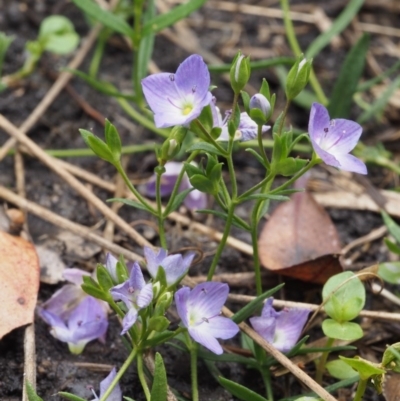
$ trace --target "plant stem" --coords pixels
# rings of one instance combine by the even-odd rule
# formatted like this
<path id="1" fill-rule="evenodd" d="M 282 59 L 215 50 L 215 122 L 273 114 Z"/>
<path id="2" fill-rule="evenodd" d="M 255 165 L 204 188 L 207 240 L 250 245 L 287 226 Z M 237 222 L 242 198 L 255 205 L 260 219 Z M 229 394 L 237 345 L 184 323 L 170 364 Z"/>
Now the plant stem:
<path id="1" fill-rule="evenodd" d="M 227 151 L 213 138 L 200 121 L 201 120 L 196 119 L 195 121 L 196 125 L 200 128 L 202 132 L 213 145 L 226 157 L 227 155 Z"/>
<path id="2" fill-rule="evenodd" d="M 258 131 L 257 135 L 258 145 L 260 152 L 265 164 L 268 168 L 270 167 L 270 163 L 267 156 L 265 152 L 265 149 L 263 144 L 262 133 L 262 125 L 259 125 L 258 127 Z"/>
<path id="3" fill-rule="evenodd" d="M 322 354 L 317 367 L 316 377 L 315 379 L 318 384 L 322 383 L 323 374 L 325 370 L 325 367 L 330 351 L 327 351 Z M 332 347 L 334 340 L 333 338 L 328 338 L 326 345 L 326 347 Z"/>
<path id="4" fill-rule="evenodd" d="M 156 216 L 157 216 L 157 211 L 155 211 L 153 207 L 148 204 L 146 200 L 136 189 L 132 184 L 129 179 L 125 172 L 120 163 L 116 164 L 115 163 L 115 167 L 121 176 L 131 192 L 133 193 L 140 203 L 141 203 L 145 206 L 147 210 Z"/>
<path id="5" fill-rule="evenodd" d="M 161 196 L 161 181 L 162 175 L 163 173 L 161 167 L 159 170 L 157 167 L 156 178 L 156 199 L 158 216 L 159 238 L 160 238 L 161 246 L 163 249 L 167 249 L 167 245 L 164 226 L 164 218 L 162 209 Z"/>
<path id="6" fill-rule="evenodd" d="M 266 390 L 266 394 L 268 401 L 272 401 L 274 400 L 274 396 L 271 383 L 271 377 L 270 373 L 269 368 L 261 367 L 260 370 L 262 377 Z"/>
<path id="7" fill-rule="evenodd" d="M 364 380 L 360 378 L 357 388 L 355 396 L 353 401 L 362 401 L 362 396 L 364 395 L 367 385 L 367 380 Z"/>
<path id="8" fill-rule="evenodd" d="M 198 348 L 197 345 L 198 344 L 193 341 L 189 340 L 190 341 L 190 345 L 191 367 L 191 373 L 192 395 L 192 401 L 199 401 L 198 384 L 197 360 L 197 352 Z"/>
<path id="9" fill-rule="evenodd" d="M 143 390 L 145 394 L 146 398 L 147 401 L 150 401 L 151 395 L 144 373 L 143 368 L 143 359 L 142 354 L 139 354 L 137 360 L 137 367 L 139 379 L 141 383 Z"/>
<path id="10" fill-rule="evenodd" d="M 223 250 L 225 246 L 227 239 L 229 235 L 230 229 L 232 223 L 235 207 L 235 202 L 231 201 L 228 208 L 228 213 L 222 238 L 218 246 L 216 254 L 215 254 L 211 265 L 207 276 L 207 281 L 211 281 Z"/>
<path id="11" fill-rule="evenodd" d="M 302 52 L 298 42 L 296 36 L 294 29 L 293 24 L 290 18 L 290 13 L 288 0 L 280 0 L 281 5 L 284 15 L 284 22 L 286 33 L 287 38 L 291 48 L 294 54 L 298 57 Z M 319 102 L 325 105 L 328 104 L 328 100 L 325 95 L 314 72 L 312 67 L 311 70 L 309 81 L 317 97 Z"/>
<path id="12" fill-rule="evenodd" d="M 117 373 L 116 377 L 115 377 L 110 385 L 101 398 L 100 401 L 106 401 L 109 396 L 114 388 L 118 383 L 135 358 L 137 353 L 137 349 L 133 348 L 130 354 L 120 369 Z"/>

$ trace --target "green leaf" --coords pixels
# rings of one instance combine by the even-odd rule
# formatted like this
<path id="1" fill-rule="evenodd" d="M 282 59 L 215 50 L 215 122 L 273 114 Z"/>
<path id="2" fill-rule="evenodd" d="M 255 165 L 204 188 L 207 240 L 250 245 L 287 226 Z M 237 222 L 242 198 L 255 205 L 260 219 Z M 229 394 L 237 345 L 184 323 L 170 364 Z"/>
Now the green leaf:
<path id="1" fill-rule="evenodd" d="M 144 210 L 153 214 L 154 214 L 154 211 L 148 207 L 137 201 L 123 198 L 111 198 L 106 200 L 108 201 L 106 202 L 120 202 L 129 206 L 142 210 Z"/>
<path id="2" fill-rule="evenodd" d="M 358 119 L 357 122 L 361 124 L 365 123 L 373 117 L 378 117 L 383 111 L 391 97 L 400 86 L 400 76 L 393 81 L 375 102 L 365 111 L 362 114 Z"/>
<path id="3" fill-rule="evenodd" d="M 81 289 L 85 292 L 89 295 L 90 295 L 98 299 L 100 299 L 107 302 L 110 300 L 110 297 L 108 293 L 106 293 L 102 290 L 93 286 L 86 284 L 82 284 Z"/>
<path id="4" fill-rule="evenodd" d="M 259 162 L 264 168 L 268 168 L 267 167 L 265 164 L 264 160 L 260 154 L 258 152 L 251 148 L 246 148 L 245 151 L 251 153 Z"/>
<path id="5" fill-rule="evenodd" d="M 245 320 L 252 315 L 261 308 L 262 304 L 265 299 L 270 297 L 284 286 L 284 283 L 283 283 L 267 291 L 257 297 L 237 312 L 231 317 L 234 322 L 238 324 Z"/>
<path id="6" fill-rule="evenodd" d="M 315 39 L 309 46 L 305 53 L 307 58 L 312 58 L 316 56 L 322 49 L 330 43 L 332 38 L 340 33 L 348 26 L 364 3 L 364 0 L 351 0 L 344 9 L 338 17 L 336 17 L 333 23 L 330 28 Z"/>
<path id="7" fill-rule="evenodd" d="M 222 377 L 220 377 L 219 380 L 220 384 L 226 389 L 234 396 L 244 401 L 268 401 L 268 400 L 251 390 L 239 384 L 229 380 Z"/>
<path id="8" fill-rule="evenodd" d="M 400 284 L 400 262 L 386 262 L 379 264 L 379 266 L 378 275 L 385 281 L 392 284 Z"/>
<path id="9" fill-rule="evenodd" d="M 395 72 L 400 68 L 400 60 L 398 60 L 394 65 L 382 73 L 375 77 L 359 84 L 357 88 L 357 92 L 364 92 L 370 89 L 377 84 L 378 84 Z"/>
<path id="10" fill-rule="evenodd" d="M 210 209 L 199 209 L 195 212 L 198 213 L 207 214 L 211 214 L 219 217 L 225 221 L 227 220 L 227 213 Z M 234 216 L 233 219 L 232 224 L 239 228 L 249 231 L 249 226 L 244 224 L 246 222 L 243 222 Z"/>
<path id="11" fill-rule="evenodd" d="M 349 378 L 353 377 L 358 375 L 357 371 L 356 371 L 350 366 L 343 361 L 338 359 L 339 360 L 335 360 L 327 362 L 325 366 L 331 376 L 337 379 L 343 380 Z"/>
<path id="12" fill-rule="evenodd" d="M 400 242 L 400 226 L 396 224 L 396 223 L 386 212 L 382 210 L 381 213 L 384 222 L 389 232 L 395 239 L 399 244 Z"/>
<path id="13" fill-rule="evenodd" d="M 341 356 L 338 357 L 358 372 L 362 380 L 366 380 L 375 375 L 385 374 L 386 370 L 381 368 L 378 364 L 369 361 L 356 356 L 356 357 L 352 358 L 348 358 Z"/>
<path id="14" fill-rule="evenodd" d="M 344 322 L 340 323 L 332 319 L 325 319 L 322 325 L 322 329 L 325 335 L 331 338 L 349 341 L 353 341 L 358 339 L 363 336 L 363 332 L 361 328 L 357 323 L 351 322 Z"/>
<path id="15" fill-rule="evenodd" d="M 275 166 L 278 175 L 279 174 L 280 174 L 285 177 L 294 175 L 295 174 L 301 170 L 308 162 L 309 161 L 297 158 L 289 157 L 279 161 Z"/>
<path id="16" fill-rule="evenodd" d="M 168 203 L 168 205 L 164 212 L 164 216 L 167 216 L 178 208 L 182 203 L 186 197 L 193 189 L 194 188 L 189 188 L 177 194 L 170 206 Z"/>
<path id="17" fill-rule="evenodd" d="M 326 313 L 333 319 L 339 322 L 351 320 L 358 316 L 365 303 L 365 289 L 363 284 L 355 274 L 349 271 L 337 274 L 329 279 L 325 284 L 323 288 L 322 294 L 324 301 L 327 300 L 324 305 Z"/>
<path id="18" fill-rule="evenodd" d="M 188 153 L 199 150 L 205 152 L 203 153 L 208 153 L 216 155 L 225 156 L 221 151 L 216 148 L 213 144 L 205 142 L 196 142 L 187 149 L 186 152 Z"/>
<path id="19" fill-rule="evenodd" d="M 225 354 L 218 355 L 200 348 L 198 351 L 199 358 L 216 362 L 227 362 L 240 363 L 255 368 L 259 368 L 259 363 L 253 358 L 241 356 L 242 355 L 223 353 Z"/>
<path id="20" fill-rule="evenodd" d="M 204 193 L 208 193 L 213 194 L 215 193 L 215 188 L 213 182 L 203 175 L 199 175 L 198 174 L 191 176 L 189 179 L 192 186 L 196 189 Z"/>
<path id="21" fill-rule="evenodd" d="M 384 238 L 385 245 L 386 245 L 390 252 L 395 253 L 395 254 L 400 255 L 400 246 L 399 246 L 393 242 L 388 239 L 389 238 Z"/>
<path id="22" fill-rule="evenodd" d="M 119 161 L 120 159 L 122 146 L 121 144 L 121 140 L 118 131 L 114 125 L 107 119 L 106 118 L 105 127 L 105 136 L 106 142 L 109 148 L 113 155 L 115 161 Z"/>
<path id="23" fill-rule="evenodd" d="M 137 54 L 137 67 L 134 72 L 137 77 L 137 81 L 139 82 L 147 75 L 149 63 L 153 52 L 155 36 L 154 33 L 150 33 L 147 35 L 142 37 Z M 143 24 L 145 24 L 156 16 L 156 9 L 154 0 L 149 0 L 146 5 L 147 5 L 146 9 L 143 15 Z"/>
<path id="24" fill-rule="evenodd" d="M 36 394 L 36 392 L 32 386 L 29 382 L 30 381 L 27 381 L 25 382 L 28 399 L 30 401 L 44 401 L 43 399 Z"/>
<path id="25" fill-rule="evenodd" d="M 72 401 L 86 401 L 86 400 L 73 394 L 66 392 L 58 392 L 57 394 L 62 397 Z"/>
<path id="26" fill-rule="evenodd" d="M 260 193 L 256 193 L 254 194 L 247 196 L 249 197 L 243 198 L 243 201 L 258 199 L 282 201 L 286 201 L 290 200 L 290 198 L 286 196 L 272 194 L 266 193 L 267 194 Z"/>
<path id="27" fill-rule="evenodd" d="M 97 156 L 110 163 L 114 165 L 114 158 L 112 153 L 106 143 L 96 136 L 89 131 L 80 128 L 80 132 L 84 140 L 87 145 Z"/>
<path id="28" fill-rule="evenodd" d="M 248 113 L 249 111 L 249 107 L 250 97 L 248 93 L 243 90 L 241 92 L 241 96 L 245 111 Z"/>
<path id="29" fill-rule="evenodd" d="M 339 75 L 332 92 L 328 106 L 328 110 L 331 118 L 345 118 L 349 117 L 354 94 L 357 90 L 357 86 L 364 69 L 366 57 L 368 50 L 370 39 L 369 35 L 364 34 L 352 48 L 347 55 L 341 67 Z"/>
<path id="30" fill-rule="evenodd" d="M 146 36 L 151 33 L 156 33 L 172 25 L 178 21 L 185 18 L 190 14 L 202 6 L 207 0 L 191 0 L 186 3 L 173 8 L 172 10 L 164 14 L 159 15 L 153 18 L 145 24 L 142 29 L 142 35 Z"/>
<path id="31" fill-rule="evenodd" d="M 170 321 L 164 316 L 154 316 L 150 319 L 148 327 L 148 332 L 154 331 L 159 332 L 164 332 L 168 327 L 170 323 Z"/>
<path id="32" fill-rule="evenodd" d="M 163 332 L 155 335 L 150 338 L 145 340 L 143 346 L 146 348 L 152 348 L 156 346 L 164 343 L 175 336 L 175 332 L 173 331 L 165 331 Z"/>
<path id="33" fill-rule="evenodd" d="M 157 352 L 155 356 L 155 369 L 152 389 L 151 394 L 150 401 L 166 401 L 167 395 L 167 380 L 165 368 L 163 361 L 162 356 Z"/>
<path id="34" fill-rule="evenodd" d="M 5 57 L 8 49 L 11 43 L 13 42 L 14 38 L 13 36 L 8 36 L 4 33 L 0 31 L 0 78 L 2 74 L 2 69 Z M 1 92 L 1 87 L 0 90 Z"/>
<path id="35" fill-rule="evenodd" d="M 382 365 L 386 368 L 394 371 L 398 373 L 400 373 L 400 341 L 389 346 L 385 351 L 382 358 Z"/>
<path id="36" fill-rule="evenodd" d="M 107 291 L 114 286 L 113 280 L 108 271 L 103 265 L 98 264 L 96 270 L 96 274 L 97 280 L 99 284 L 104 291 Z"/>
<path id="37" fill-rule="evenodd" d="M 97 5 L 94 1 L 90 0 L 72 0 L 77 7 L 94 19 L 114 31 L 124 35 L 130 38 L 134 36 L 134 31 L 125 20 L 117 16 L 111 12 L 103 9 Z"/>

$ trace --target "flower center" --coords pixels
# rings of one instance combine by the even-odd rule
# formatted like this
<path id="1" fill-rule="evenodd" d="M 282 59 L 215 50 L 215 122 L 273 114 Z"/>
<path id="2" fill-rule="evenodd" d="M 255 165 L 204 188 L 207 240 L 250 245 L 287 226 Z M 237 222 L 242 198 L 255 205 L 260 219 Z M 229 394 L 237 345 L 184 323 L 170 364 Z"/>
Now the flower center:
<path id="1" fill-rule="evenodd" d="M 193 107 L 189 105 L 185 106 L 182 110 L 182 114 L 184 115 L 186 115 L 190 114 L 193 109 Z"/>

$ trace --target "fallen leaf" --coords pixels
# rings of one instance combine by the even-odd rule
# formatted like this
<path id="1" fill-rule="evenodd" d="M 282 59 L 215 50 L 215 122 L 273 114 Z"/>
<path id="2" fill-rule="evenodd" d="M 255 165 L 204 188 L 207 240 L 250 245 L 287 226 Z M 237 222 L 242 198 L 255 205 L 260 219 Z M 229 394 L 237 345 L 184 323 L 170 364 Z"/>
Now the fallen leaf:
<path id="1" fill-rule="evenodd" d="M 0 294 L 0 338 L 12 330 L 23 325 L 28 324 L 33 322 L 39 284 L 39 261 L 33 244 L 20 237 L 16 237 L 0 231 L 0 279 L 2 284 Z"/>
<path id="2" fill-rule="evenodd" d="M 400 401 L 400 374 L 391 372 L 386 374 L 383 383 L 383 394 L 386 400 L 387 401 Z"/>
<path id="3" fill-rule="evenodd" d="M 266 223 L 259 237 L 259 251 L 261 264 L 268 269 L 280 274 L 306 281 L 323 284 L 333 275 L 342 271 L 338 256 L 341 249 L 338 234 L 327 212 L 319 205 L 309 193 L 305 192 L 294 193 L 289 201 L 279 205 Z"/>

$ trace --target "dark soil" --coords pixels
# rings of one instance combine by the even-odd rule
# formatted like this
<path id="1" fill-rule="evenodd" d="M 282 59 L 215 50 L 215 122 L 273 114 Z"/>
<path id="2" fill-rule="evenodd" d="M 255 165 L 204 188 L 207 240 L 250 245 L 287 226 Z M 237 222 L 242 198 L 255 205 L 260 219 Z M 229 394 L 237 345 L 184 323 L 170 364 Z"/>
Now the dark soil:
<path id="1" fill-rule="evenodd" d="M 126 356 L 119 332 L 119 325 L 114 315 L 111 320 L 106 343 L 90 342 L 81 356 L 70 355 L 66 345 L 51 337 L 47 324 L 37 318 L 35 324 L 37 350 L 38 394 L 45 400 L 58 400 L 57 391 L 68 391 L 85 398 L 92 397 L 88 386 L 98 387 L 98 383 L 107 375 L 78 365 L 83 362 L 121 366 Z M 282 21 L 264 17 L 235 14 L 204 8 L 192 17 L 194 29 L 198 34 L 202 45 L 228 62 L 238 48 L 271 49 L 271 55 L 291 55 L 283 34 Z M 85 36 L 88 31 L 87 22 L 71 2 L 46 0 L 35 1 L 0 0 L 0 30 L 16 37 L 5 60 L 4 75 L 13 72 L 23 64 L 25 42 L 35 38 L 41 20 L 47 15 L 59 13 L 70 17 L 80 35 Z M 85 113 L 67 92 L 63 91 L 28 135 L 44 149 L 69 149 L 86 147 L 77 129 L 84 128 L 102 135 L 103 127 Z M 73 221 L 91 227 L 103 217 L 90 208 L 87 203 L 37 160 L 27 156 L 25 162 L 27 198 Z M 0 112 L 17 126 L 25 120 L 53 83 L 50 76 L 65 65 L 69 59 L 46 54 L 40 62 L 37 71 L 17 88 L 10 89 L 0 94 Z M 0 343 L 0 401 L 21 400 L 23 373 L 23 327 L 5 336 Z M 149 140 L 161 141 L 132 122 L 132 130 L 120 121 L 128 119 L 114 100 L 99 94 L 80 80 L 74 79 L 70 84 L 90 105 L 117 125 L 124 144 L 134 144 Z M 380 216 L 375 213 L 333 209 L 329 211 L 344 245 L 382 225 Z M 131 57 L 127 48 L 117 38 L 107 46 L 106 54 L 101 66 L 101 79 L 112 80 L 120 89 L 130 85 Z M 162 350 L 166 362 L 170 386 L 190 398 L 189 358 L 186 354 L 167 345 Z M 315 68 L 324 88 L 329 93 L 341 63 L 350 46 L 346 38 L 353 33 L 350 28 L 344 36 L 344 44 L 335 52 L 329 46 L 315 59 Z M 188 54 L 161 35 L 156 40 L 154 59 L 162 70 L 172 71 Z M 207 252 L 216 249 L 212 241 L 171 223 L 167 230 L 174 250 L 184 246 L 201 246 Z M 263 174 L 254 160 L 243 150 L 234 155 L 241 172 L 238 177 L 240 192 L 259 181 Z M 206 365 L 200 362 L 200 398 L 205 401 L 230 400 L 231 396 L 219 386 L 208 372 Z M 219 365 L 223 375 L 262 393 L 262 381 L 259 376 L 239 365 Z M 320 287 L 288 279 L 284 294 L 290 300 L 318 302 Z M 228 248 L 224 251 L 218 272 L 240 272 L 253 270 L 251 259 L 235 250 Z M 152 153 L 134 154 L 129 159 L 128 170 L 132 179 L 142 179 L 150 175 L 157 160 Z M 397 26 L 399 15 L 367 3 L 360 14 L 360 19 L 382 25 Z M 114 169 L 104 162 L 92 157 L 73 159 L 73 162 L 107 180 L 112 180 L 115 175 Z M 28 224 L 33 241 L 56 234 L 59 230 L 37 217 L 29 215 Z M 123 393 L 139 401 L 144 399 L 135 370 L 132 366 L 122 380 Z M 226 43 L 229 33 L 221 36 L 221 27 L 208 27 L 208 20 L 239 24 L 242 30 L 240 41 L 233 46 Z M 301 388 L 294 378 L 285 377 L 275 381 L 276 399 L 301 393 Z M 251 83 L 256 89 L 264 75 L 278 95 L 277 110 L 283 105 L 283 95 L 273 69 L 254 73 Z M 68 266 L 92 269 L 98 261 L 104 261 L 104 254 L 100 253 L 85 260 L 67 254 L 61 250 L 61 256 Z M 0 184 L 15 189 L 14 161 L 10 156 L 0 162 Z M 373 123 L 365 127 L 365 139 L 371 143 L 376 142 L 377 133 L 395 126 L 400 120 L 398 116 L 386 118 L 385 125 Z M 386 250 L 377 242 L 368 250 L 363 252 L 357 262 L 365 266 L 386 258 Z M 215 74 L 212 81 L 219 86 L 215 94 L 228 109 L 232 94 L 225 82 Z M 294 105 L 289 114 L 289 123 L 306 130 L 308 113 Z M 317 28 L 301 23 L 296 23 L 300 33 L 300 43 L 305 48 L 318 34 Z M 129 222 L 149 218 L 145 213 L 123 207 L 120 214 Z M 347 2 L 336 0 L 323 5 L 329 17 L 335 18 Z M 386 343 L 399 341 L 391 325 L 381 324 L 379 330 L 391 332 L 391 337 L 375 344 L 375 350 L 383 350 Z M 321 3 L 317 1 L 295 1 L 293 7 L 298 10 L 308 12 Z M 41 284 L 38 303 L 45 301 L 59 287 Z M 123 233 L 117 233 L 116 241 L 137 253 L 141 253 L 141 249 L 126 238 Z M 190 274 L 206 274 L 212 256 L 208 256 Z M 369 296 L 368 309 L 385 309 L 377 297 Z M 382 180 L 382 170 L 375 168 L 369 177 L 377 186 Z M 267 275 L 264 288 L 271 288 L 279 282 L 278 276 Z M 156 245 L 157 237 L 149 234 L 147 225 L 137 226 L 138 231 L 148 236 Z M 393 64 L 393 57 L 385 55 L 380 66 L 383 70 Z M 233 236 L 250 243 L 250 237 L 239 230 L 233 230 Z M 110 195 L 95 188 L 94 192 L 105 201 Z M 365 399 L 372 400 L 382 399 L 369 390 Z M 247 294 L 254 294 L 254 288 L 234 289 Z M 0 146 L 9 138 L 4 132 L 0 132 Z M 219 229 L 224 226 L 219 220 L 212 220 L 212 224 Z M 382 36 L 373 37 L 373 46 L 378 46 Z M 90 55 L 81 68 L 86 71 L 90 60 Z M 365 78 L 373 77 L 367 67 Z M 272 2 L 264 1 L 257 4 L 267 6 Z M 267 25 L 271 33 L 265 35 Z"/>

